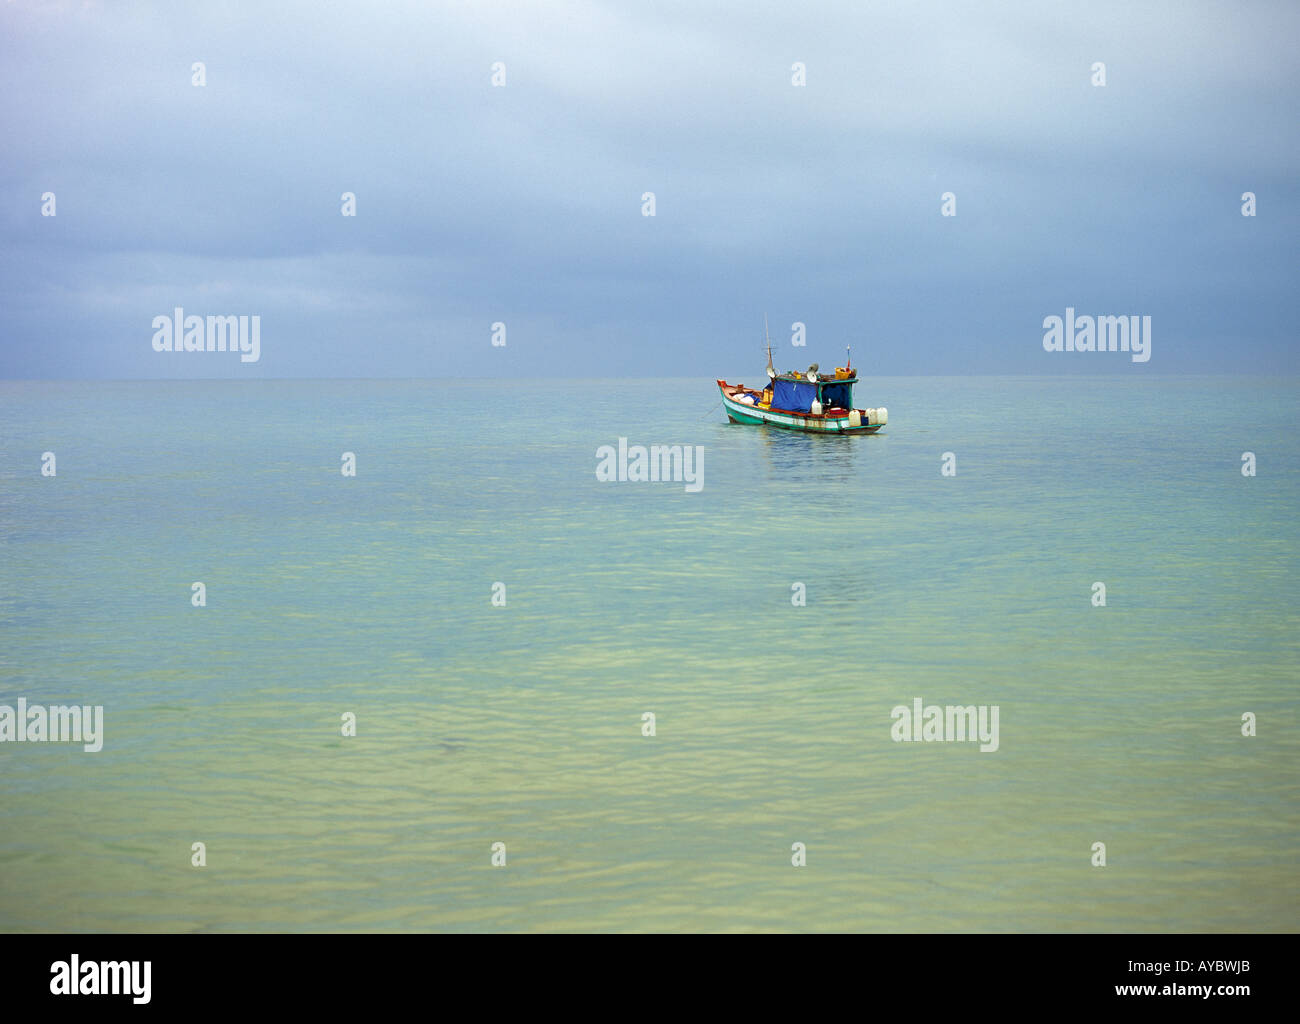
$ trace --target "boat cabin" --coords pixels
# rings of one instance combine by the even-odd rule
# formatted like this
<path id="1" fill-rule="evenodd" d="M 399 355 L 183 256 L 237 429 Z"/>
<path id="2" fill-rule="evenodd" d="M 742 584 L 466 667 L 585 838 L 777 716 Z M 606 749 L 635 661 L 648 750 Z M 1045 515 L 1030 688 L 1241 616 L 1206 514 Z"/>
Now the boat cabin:
<path id="1" fill-rule="evenodd" d="M 805 413 L 814 412 L 827 415 L 844 414 L 852 409 L 853 387 L 857 380 L 856 374 L 850 370 L 838 369 L 835 375 L 787 373 L 773 376 L 763 394 L 763 402 L 776 409 Z M 816 376 L 816 381 L 810 380 L 809 376 Z"/>

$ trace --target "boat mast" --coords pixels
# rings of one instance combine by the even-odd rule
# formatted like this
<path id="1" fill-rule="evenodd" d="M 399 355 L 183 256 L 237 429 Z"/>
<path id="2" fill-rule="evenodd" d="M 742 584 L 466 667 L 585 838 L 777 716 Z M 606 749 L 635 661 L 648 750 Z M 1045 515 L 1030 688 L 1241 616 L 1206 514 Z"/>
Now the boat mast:
<path id="1" fill-rule="evenodd" d="M 766 312 L 764 318 L 765 339 L 767 352 L 767 368 L 769 379 L 773 379 L 776 375 L 772 361 L 770 336 L 768 332 L 768 320 Z"/>

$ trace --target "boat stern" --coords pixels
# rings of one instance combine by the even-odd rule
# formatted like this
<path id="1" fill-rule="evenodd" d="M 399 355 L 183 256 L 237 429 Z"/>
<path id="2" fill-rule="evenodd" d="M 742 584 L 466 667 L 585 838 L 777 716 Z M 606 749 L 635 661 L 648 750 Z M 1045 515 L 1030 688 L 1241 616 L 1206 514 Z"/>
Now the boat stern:
<path id="1" fill-rule="evenodd" d="M 886 406 L 877 408 L 851 410 L 849 416 L 849 427 L 854 428 L 869 426 L 880 427 L 886 425 L 888 421 L 888 414 Z"/>

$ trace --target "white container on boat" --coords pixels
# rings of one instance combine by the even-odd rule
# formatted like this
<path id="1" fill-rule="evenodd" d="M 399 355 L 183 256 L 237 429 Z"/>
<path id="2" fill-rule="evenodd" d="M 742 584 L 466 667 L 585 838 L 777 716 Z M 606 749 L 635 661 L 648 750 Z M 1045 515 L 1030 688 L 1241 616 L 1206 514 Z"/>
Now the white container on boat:
<path id="1" fill-rule="evenodd" d="M 879 407 L 876 411 L 879 423 L 883 425 L 887 424 L 887 407 Z"/>
<path id="2" fill-rule="evenodd" d="M 858 427 L 862 425 L 861 413 L 860 410 L 854 409 L 849 412 L 849 427 Z"/>
<path id="3" fill-rule="evenodd" d="M 813 416 L 821 416 L 823 411 L 822 403 L 816 399 L 811 404 L 810 411 Z"/>

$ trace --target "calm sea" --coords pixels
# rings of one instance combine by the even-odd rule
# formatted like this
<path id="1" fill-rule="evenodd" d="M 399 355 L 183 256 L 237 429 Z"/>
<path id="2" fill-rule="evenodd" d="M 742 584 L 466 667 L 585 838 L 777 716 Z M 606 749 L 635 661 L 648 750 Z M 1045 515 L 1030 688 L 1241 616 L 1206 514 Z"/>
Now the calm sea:
<path id="1" fill-rule="evenodd" d="M 890 408 L 882 435 L 827 439 L 726 424 L 712 381 L 5 383 L 0 386 L 0 701 L 103 705 L 103 751 L 62 743 L 0 743 L 0 930 L 804 930 L 935 931 L 1294 930 L 1300 927 L 1300 723 L 1299 406 L 1296 380 L 1157 378 L 1137 372 L 1123 378 L 881 378 L 860 383 L 857 404 Z M 703 446 L 703 485 L 597 481 L 596 449 L 619 441 Z M 924 704 L 999 706 L 999 749 L 966 742 L 894 742 L 891 708 Z M 55 452 L 57 476 L 41 475 L 43 452 Z M 193 843 L 205 843 L 206 867 L 191 866 Z M 341 474 L 342 452 L 355 454 L 356 477 Z M 206 607 L 192 605 L 192 583 L 206 585 Z M 1257 476 L 1242 475 L 1245 451 L 1256 453 Z"/>

